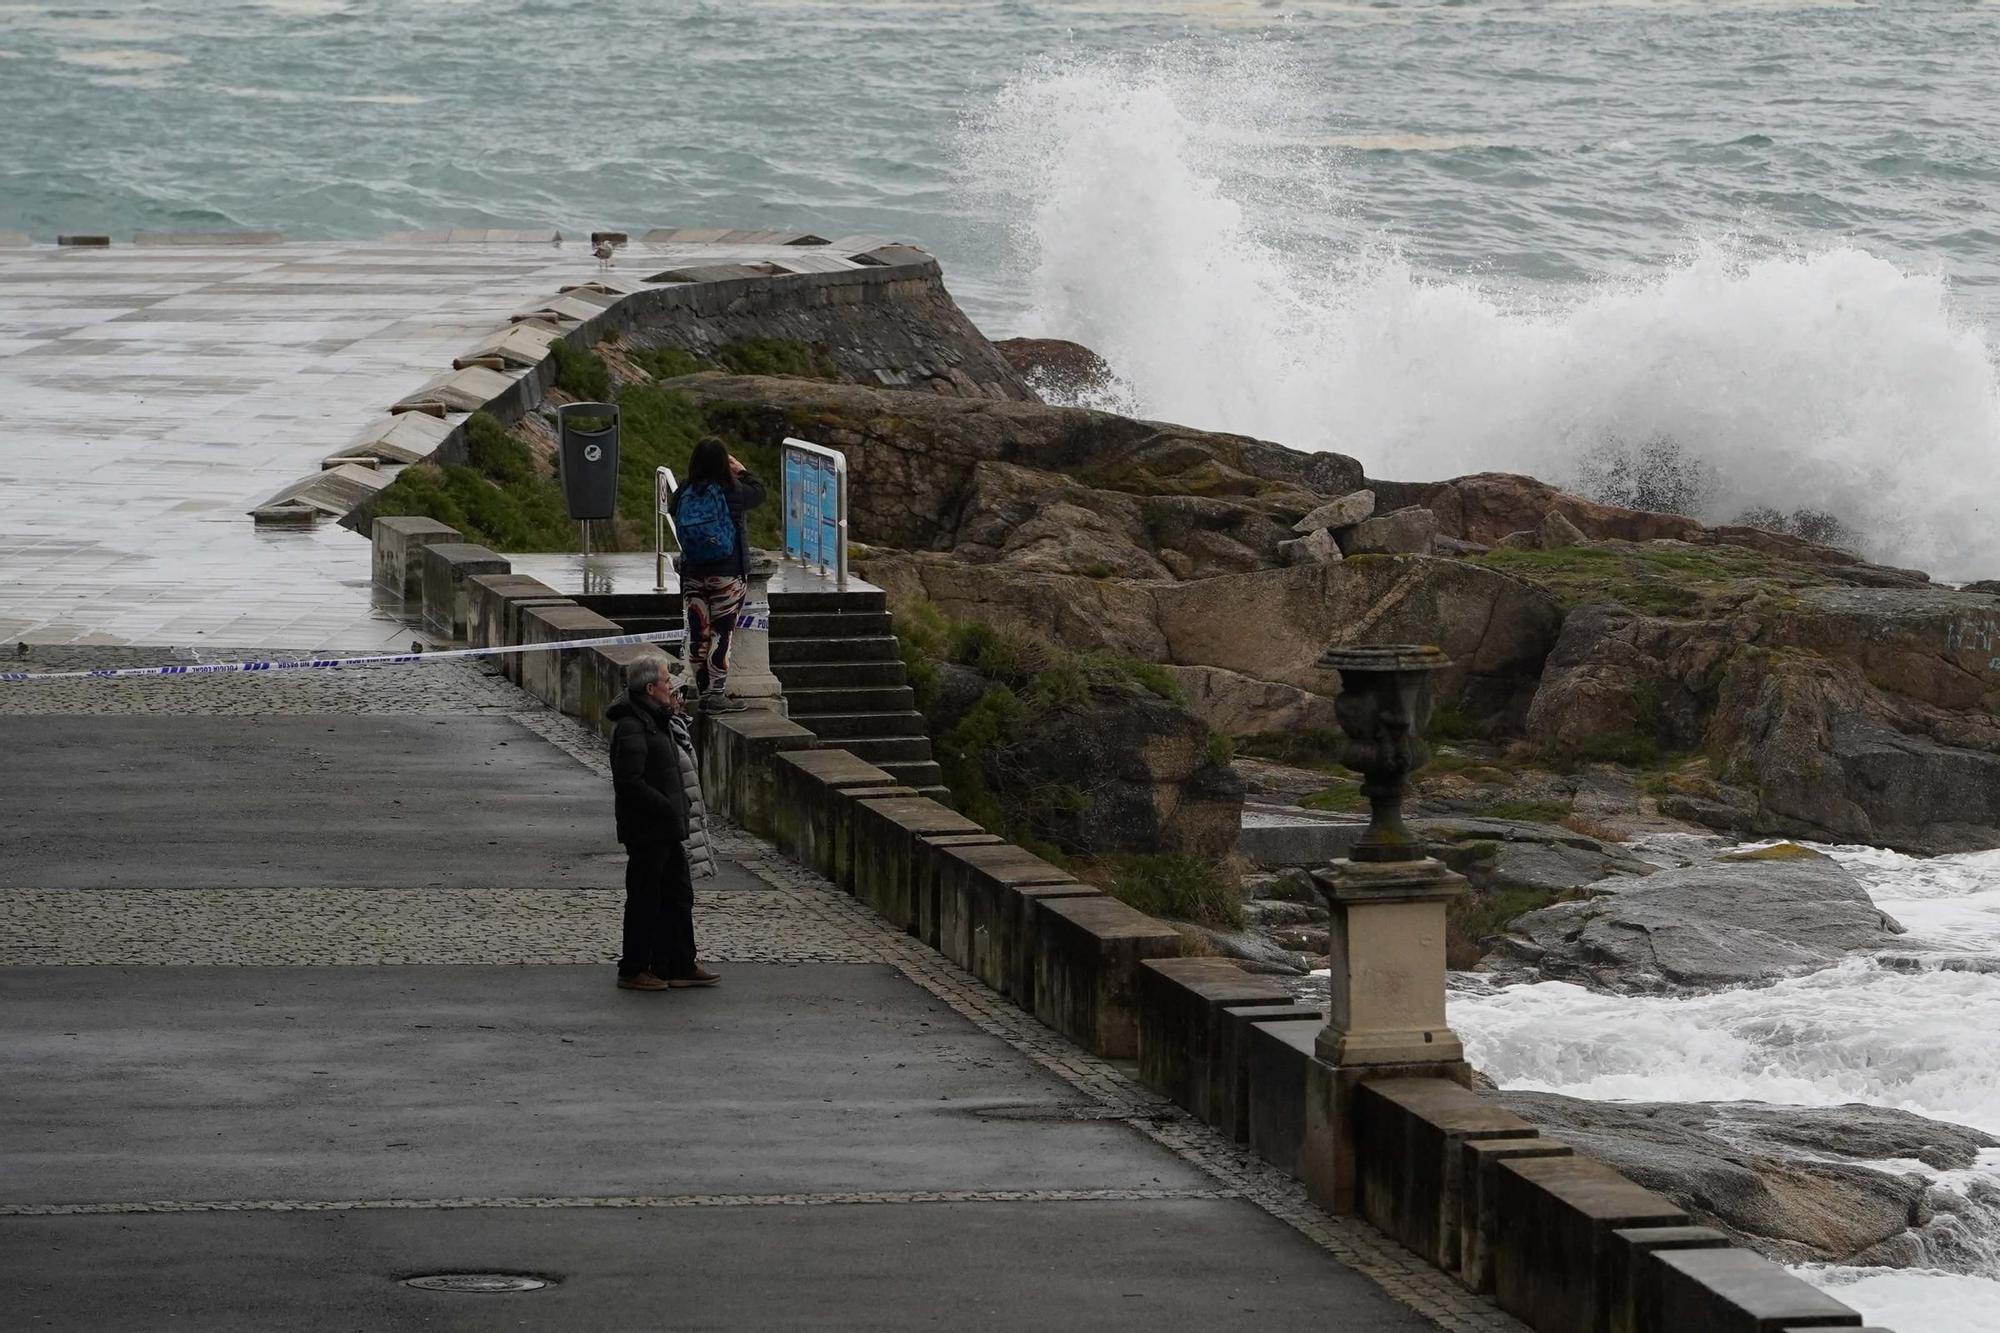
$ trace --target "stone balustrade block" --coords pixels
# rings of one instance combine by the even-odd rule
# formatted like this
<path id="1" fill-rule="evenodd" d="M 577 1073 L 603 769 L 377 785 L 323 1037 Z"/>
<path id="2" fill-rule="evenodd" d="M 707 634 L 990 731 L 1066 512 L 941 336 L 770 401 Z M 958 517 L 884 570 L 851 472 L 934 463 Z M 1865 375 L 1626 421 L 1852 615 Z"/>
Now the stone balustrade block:
<path id="1" fill-rule="evenodd" d="M 463 542 L 440 541 L 425 545 L 423 552 L 423 618 L 426 630 L 455 644 L 467 639 L 469 604 L 464 585 L 466 578 L 476 574 L 501 574 L 511 572 L 510 562 L 485 546 Z"/>
<path id="2" fill-rule="evenodd" d="M 519 641 L 507 638 L 504 604 L 510 600 L 545 604 L 570 601 L 540 580 L 528 575 L 508 573 L 504 574 L 479 574 L 468 576 L 464 584 L 467 601 L 467 639 L 472 648 L 500 646 Z M 509 678 L 518 680 L 518 671 L 508 671 Z"/>
<path id="3" fill-rule="evenodd" d="M 818 748 L 818 739 L 811 731 L 772 712 L 755 711 L 742 714 L 702 715 L 697 726 L 697 748 L 701 766 L 702 787 L 707 801 L 748 831 L 763 837 L 772 836 L 776 758 L 781 753 Z"/>
<path id="4" fill-rule="evenodd" d="M 1008 883 L 996 876 L 973 882 L 990 891 L 991 896 L 975 916 L 971 940 L 974 975 L 1031 1013 L 1036 1011 L 1038 911 L 1045 902 L 1101 897 L 1096 888 L 1080 883 Z"/>
<path id="5" fill-rule="evenodd" d="M 1215 1128 L 1239 1143 L 1248 1143 L 1248 1043 L 1251 1026 L 1259 1022 L 1306 1021 L 1325 1022 L 1325 1009 L 1315 1005 L 1287 1002 L 1283 1003 L 1231 1004 L 1221 1006 L 1212 1066 L 1218 1078 L 1213 1090 L 1216 1108 Z"/>
<path id="6" fill-rule="evenodd" d="M 433 543 L 462 543 L 463 537 L 457 530 L 435 519 L 411 515 L 374 518 L 370 526 L 373 583 L 406 604 L 420 604 L 423 596 L 424 548 Z"/>
<path id="7" fill-rule="evenodd" d="M 1183 947 L 1180 935 L 1170 927 L 1108 896 L 1041 899 L 1034 904 L 1034 1012 L 1043 1022 L 1105 1059 L 1132 1059 L 1138 1054 L 1137 979 L 1140 964 L 1144 959 L 1179 956 Z"/>
<path id="8" fill-rule="evenodd" d="M 1304 1178 L 1307 1173 L 1309 1083 L 1315 1062 L 1315 1042 L 1324 1024 L 1324 1018 L 1251 1023 L 1245 1044 L 1247 1140 L 1251 1148 L 1262 1160 L 1295 1177 Z"/>
<path id="9" fill-rule="evenodd" d="M 1861 1316 L 1849 1307 L 1749 1250 L 1704 1248 L 1652 1252 L 1642 1261 L 1658 1268 L 1660 1328 L 1689 1333 L 1777 1333 L 1800 1328 L 1861 1327 Z"/>
<path id="10" fill-rule="evenodd" d="M 840 748 L 788 752 L 775 757 L 773 822 L 775 843 L 788 855 L 830 879 L 836 879 L 836 861 L 832 848 L 834 791 L 872 788 L 876 792 L 899 785 L 892 775 Z"/>
<path id="11" fill-rule="evenodd" d="M 976 822 L 925 796 L 907 797 L 876 797 L 859 802 L 852 823 L 855 894 L 893 925 L 907 931 L 915 924 L 910 886 L 917 839 L 927 835 L 984 833 Z"/>
<path id="12" fill-rule="evenodd" d="M 1670 1333 L 1660 1322 L 1660 1266 L 1645 1261 L 1646 1255 L 1664 1250 L 1729 1248 L 1732 1243 L 1725 1234 L 1713 1228 L 1701 1226 L 1626 1228 L 1611 1232 L 1611 1258 L 1608 1266 L 1611 1283 L 1609 1333 Z"/>
<path id="13" fill-rule="evenodd" d="M 1191 957 L 1152 959 L 1142 962 L 1137 975 L 1138 1053 L 1141 1080 L 1209 1125 L 1233 1132 L 1233 1123 L 1222 1125 L 1225 1082 L 1233 1089 L 1235 1072 L 1218 1068 L 1226 1004 L 1281 1004 L 1290 998 L 1284 988 L 1267 978 L 1250 974 L 1226 958 Z"/>
<path id="14" fill-rule="evenodd" d="M 562 648 L 521 653 L 521 684 L 530 694 L 570 717 L 583 717 L 582 648 Z M 521 615 L 524 644 L 546 644 L 616 636 L 622 632 L 616 623 L 573 602 L 525 607 Z"/>
<path id="15" fill-rule="evenodd" d="M 1013 994 L 1001 961 L 1003 938 L 1018 943 L 1019 933 L 1027 923 L 1010 890 L 1025 885 L 1062 885 L 1084 892 L 1069 873 L 1016 846 L 1004 843 L 992 846 L 967 846 L 941 851 L 937 859 L 937 949 L 1000 993 Z"/>
<path id="16" fill-rule="evenodd" d="M 1462 1283 L 1477 1294 L 1492 1294 L 1492 1241 L 1501 1223 L 1495 1209 L 1495 1171 L 1499 1161 L 1523 1157 L 1572 1157 L 1572 1147 L 1547 1138 L 1525 1139 L 1473 1140 L 1460 1144 L 1460 1215 L 1458 1229 L 1460 1250 L 1456 1270 Z"/>
<path id="17" fill-rule="evenodd" d="M 1356 1162 L 1356 1202 L 1363 1217 L 1444 1271 L 1454 1271 L 1458 1264 L 1462 1160 L 1461 1145 L 1469 1141 L 1538 1138 L 1535 1126 L 1480 1094 L 1443 1077 L 1373 1079 L 1358 1086 L 1352 1106 Z"/>
<path id="18" fill-rule="evenodd" d="M 1502 1307 L 1542 1333 L 1598 1333 L 1608 1325 L 1611 1288 L 1608 1267 L 1621 1253 L 1612 1249 L 1611 1232 L 1624 1228 L 1688 1225 L 1688 1215 L 1666 1199 L 1631 1182 L 1611 1168 L 1582 1156 L 1549 1158 L 1514 1158 L 1497 1162 L 1493 1177 L 1495 1228 L 1490 1237 L 1495 1298 Z"/>
<path id="19" fill-rule="evenodd" d="M 1000 836 L 983 831 L 976 833 L 926 835 L 915 847 L 910 876 L 909 892 L 913 919 L 910 932 L 932 949 L 939 949 L 941 921 L 940 884 L 944 855 L 953 849 L 980 846 L 1009 846 Z"/>

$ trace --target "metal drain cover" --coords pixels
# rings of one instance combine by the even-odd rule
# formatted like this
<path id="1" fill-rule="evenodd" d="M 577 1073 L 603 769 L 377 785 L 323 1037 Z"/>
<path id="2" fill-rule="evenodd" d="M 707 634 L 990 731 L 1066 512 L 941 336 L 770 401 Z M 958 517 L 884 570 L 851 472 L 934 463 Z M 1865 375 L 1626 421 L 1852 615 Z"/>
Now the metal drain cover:
<path id="1" fill-rule="evenodd" d="M 497 1273 L 449 1273 L 415 1277 L 403 1280 L 403 1285 L 418 1289 L 449 1292 L 489 1294 L 522 1292 L 542 1289 L 550 1284 L 545 1280 L 523 1275 Z"/>

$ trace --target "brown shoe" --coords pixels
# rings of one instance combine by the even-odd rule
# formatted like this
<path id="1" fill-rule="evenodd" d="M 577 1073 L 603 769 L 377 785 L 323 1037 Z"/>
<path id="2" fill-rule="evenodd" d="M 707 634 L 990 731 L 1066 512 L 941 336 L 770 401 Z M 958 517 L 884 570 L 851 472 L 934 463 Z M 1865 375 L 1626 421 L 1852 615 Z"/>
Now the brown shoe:
<path id="1" fill-rule="evenodd" d="M 649 991 L 656 991 L 670 988 L 670 983 L 648 972 L 641 972 L 629 975 L 620 975 L 617 981 L 617 987 L 621 989 Z"/>
<path id="2" fill-rule="evenodd" d="M 718 984 L 720 979 L 719 975 L 697 967 L 689 976 L 671 979 L 665 984 L 673 988 L 709 987 Z"/>

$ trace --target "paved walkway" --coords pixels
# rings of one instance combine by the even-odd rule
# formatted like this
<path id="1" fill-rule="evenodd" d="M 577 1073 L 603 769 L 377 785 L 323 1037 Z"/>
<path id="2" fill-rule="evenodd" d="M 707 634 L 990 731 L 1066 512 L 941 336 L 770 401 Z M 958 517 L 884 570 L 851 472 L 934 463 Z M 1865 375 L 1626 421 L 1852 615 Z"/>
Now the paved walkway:
<path id="1" fill-rule="evenodd" d="M 725 983 L 714 991 L 635 995 L 610 986 L 619 897 L 599 739 L 473 665 L 441 664 L 380 671 L 0 687 L 0 843 L 0 1246 L 0 1303 L 10 1327 L 86 1329 L 988 1328 L 1513 1329 L 1519 1327 L 1362 1225 L 1324 1216 L 1279 1177 L 755 840 L 723 829 L 724 874 L 701 890 L 696 926 Z M 463 1269 L 542 1275 L 553 1284 L 529 1294 L 473 1295 L 412 1290 L 401 1278 Z M 30 666 L 131 662 L 142 650 L 38 650 Z"/>

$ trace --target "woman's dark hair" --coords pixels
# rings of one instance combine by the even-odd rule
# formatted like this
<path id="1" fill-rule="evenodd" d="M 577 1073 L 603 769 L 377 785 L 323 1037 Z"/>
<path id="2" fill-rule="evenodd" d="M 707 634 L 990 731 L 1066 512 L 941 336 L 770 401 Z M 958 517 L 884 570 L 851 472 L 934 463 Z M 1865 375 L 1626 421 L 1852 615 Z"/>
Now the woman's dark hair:
<path id="1" fill-rule="evenodd" d="M 712 482 L 727 488 L 733 484 L 733 478 L 728 465 L 729 451 L 723 441 L 713 436 L 705 436 L 698 441 L 690 455 L 688 485 Z"/>

